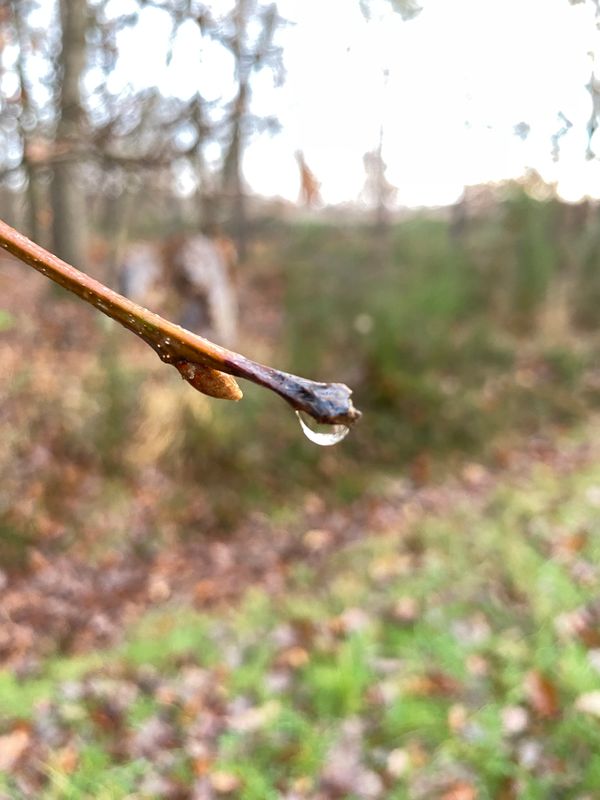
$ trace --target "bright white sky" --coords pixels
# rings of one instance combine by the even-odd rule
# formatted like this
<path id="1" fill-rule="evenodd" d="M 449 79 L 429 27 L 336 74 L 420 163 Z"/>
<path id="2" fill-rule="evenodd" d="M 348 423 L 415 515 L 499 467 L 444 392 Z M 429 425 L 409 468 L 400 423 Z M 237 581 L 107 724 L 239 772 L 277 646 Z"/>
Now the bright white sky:
<path id="1" fill-rule="evenodd" d="M 356 0 L 278 0 L 281 15 L 296 23 L 279 34 L 288 76 L 282 88 L 274 88 L 268 72 L 256 77 L 253 111 L 277 116 L 284 128 L 277 135 L 256 135 L 245 156 L 245 176 L 255 192 L 297 200 L 300 181 L 293 151 L 301 149 L 318 179 L 325 203 L 356 202 L 364 184 L 363 154 L 377 146 L 380 123 L 384 123 L 384 158 L 388 165 L 388 179 L 398 187 L 398 203 L 405 206 L 438 205 L 455 201 L 465 185 L 517 176 L 528 166 L 538 169 L 547 180 L 557 181 L 560 193 L 571 201 L 585 194 L 600 196 L 600 162 L 586 160 L 586 126 L 592 107 L 587 88 L 600 40 L 591 3 L 573 6 L 566 0 L 423 0 L 424 10 L 416 19 L 404 23 L 383 0 L 372 0 L 373 18 L 365 22 Z M 168 33 L 162 13 L 148 10 L 135 34 L 136 41 L 121 69 L 136 86 L 154 83 L 185 96 L 199 88 L 212 98 L 230 91 L 231 65 L 220 49 L 201 44 L 192 28 L 183 30 L 168 71 L 164 59 Z M 561 140 L 560 162 L 552 163 L 550 137 L 562 127 L 561 111 L 574 125 Z M 512 130 L 518 122 L 528 122 L 532 131 L 524 142 Z M 386 87 L 383 76 L 386 68 L 390 72 Z"/>

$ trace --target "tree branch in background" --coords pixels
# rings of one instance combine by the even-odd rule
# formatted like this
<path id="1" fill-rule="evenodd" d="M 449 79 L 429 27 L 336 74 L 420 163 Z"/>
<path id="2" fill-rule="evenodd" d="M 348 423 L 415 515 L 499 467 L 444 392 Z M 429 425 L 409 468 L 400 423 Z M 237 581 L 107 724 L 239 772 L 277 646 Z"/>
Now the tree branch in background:
<path id="1" fill-rule="evenodd" d="M 296 410 L 305 412 L 321 423 L 351 425 L 360 417 L 360 412 L 354 407 L 350 398 L 351 390 L 343 384 L 314 382 L 252 361 L 239 354 L 221 347 L 204 338 L 192 333 L 127 299 L 86 274 L 76 269 L 33 242 L 0 220 L 0 247 L 92 305 L 140 337 L 156 352 L 163 362 L 175 366 L 185 380 L 198 390 L 211 396 L 234 400 L 241 399 L 242 393 L 234 378 L 243 378 L 269 389 L 282 397 Z"/>

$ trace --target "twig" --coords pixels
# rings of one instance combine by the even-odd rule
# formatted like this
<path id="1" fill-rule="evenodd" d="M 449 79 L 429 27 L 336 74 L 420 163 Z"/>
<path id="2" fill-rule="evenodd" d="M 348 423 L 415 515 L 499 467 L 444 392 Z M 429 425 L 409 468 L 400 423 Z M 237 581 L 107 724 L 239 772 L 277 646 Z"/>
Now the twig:
<path id="1" fill-rule="evenodd" d="M 185 379 L 199 391 L 214 396 L 237 400 L 243 396 L 233 376 L 246 379 L 277 393 L 295 409 L 306 412 L 320 423 L 351 425 L 360 417 L 360 412 L 354 407 L 350 398 L 351 390 L 343 384 L 315 382 L 257 363 L 237 353 L 219 346 L 206 339 L 188 331 L 124 297 L 58 258 L 0 220 L 0 247 L 92 305 L 143 339 L 163 361 L 176 367 Z"/>

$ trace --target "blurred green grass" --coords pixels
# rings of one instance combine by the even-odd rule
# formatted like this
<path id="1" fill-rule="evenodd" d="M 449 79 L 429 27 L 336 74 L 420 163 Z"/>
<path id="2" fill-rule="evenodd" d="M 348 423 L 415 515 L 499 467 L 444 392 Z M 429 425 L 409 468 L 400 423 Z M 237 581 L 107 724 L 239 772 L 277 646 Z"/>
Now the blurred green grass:
<path id="1" fill-rule="evenodd" d="M 41 699 L 51 700 L 78 756 L 76 766 L 63 771 L 50 758 L 43 798 L 155 796 L 139 789 L 141 777 L 158 768 L 145 758 L 124 759 L 114 737 L 128 741 L 148 718 L 168 716 L 183 732 L 209 712 L 210 707 L 189 708 L 177 693 L 182 667 L 209 669 L 214 692 L 230 710 L 224 730 L 217 736 L 208 772 L 233 776 L 237 782 L 233 796 L 248 800 L 276 798 L 298 786 L 310 797 L 327 771 L 333 749 L 353 726 L 361 732 L 346 769 L 378 774 L 385 797 L 439 797 L 457 777 L 473 786 L 479 798 L 496 798 L 512 784 L 515 797 L 594 796 L 600 789 L 600 720 L 581 709 L 576 700 L 600 687 L 595 651 L 559 623 L 598 592 L 600 549 L 598 538 L 600 469 L 594 466 L 565 477 L 541 466 L 527 484 L 501 485 L 479 509 L 465 496 L 462 502 L 415 520 L 409 530 L 366 539 L 339 552 L 318 577 L 302 566 L 285 594 L 274 599 L 261 589 L 250 590 L 238 608 L 209 615 L 169 606 L 146 617 L 120 649 L 88 657 L 48 662 L 41 677 L 19 681 L 5 673 L 0 676 L 0 708 L 3 718 L 37 716 Z M 115 731 L 99 726 L 90 700 L 72 699 L 63 687 L 102 676 L 116 694 L 120 684 L 143 683 L 152 674 L 171 690 L 157 691 L 158 682 L 132 696 Z M 181 743 L 159 771 L 190 786 L 194 779 L 194 752 Z M 527 687 L 532 670 L 550 682 L 557 706 L 546 714 L 541 701 Z M 570 536 L 585 530 L 587 536 L 570 551 Z M 15 786 L 7 775 L 0 782 L 8 796 Z M 509 727 L 516 708 L 523 727 Z M 244 710 L 236 724 L 235 708 L 241 703 Z M 392 765 L 403 753 L 399 775 Z"/>

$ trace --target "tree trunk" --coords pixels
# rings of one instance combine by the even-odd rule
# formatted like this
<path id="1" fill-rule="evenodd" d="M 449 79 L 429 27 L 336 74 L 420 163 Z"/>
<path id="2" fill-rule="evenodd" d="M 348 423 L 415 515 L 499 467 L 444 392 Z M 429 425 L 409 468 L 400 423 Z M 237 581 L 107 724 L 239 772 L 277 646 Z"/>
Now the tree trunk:
<path id="1" fill-rule="evenodd" d="M 80 90 L 80 83 L 85 69 L 87 6 L 86 0 L 60 0 L 60 14 L 62 30 L 62 48 L 59 60 L 61 83 L 58 99 L 58 120 L 56 132 L 56 160 L 54 165 L 51 192 L 53 218 L 52 233 L 55 253 L 68 262 L 77 265 L 85 265 L 86 233 L 85 195 L 82 181 L 80 157 L 78 153 L 83 115 Z"/>
<path id="2" fill-rule="evenodd" d="M 19 7 L 17 0 L 13 0 L 11 6 L 12 18 L 16 33 L 18 46 L 18 53 L 16 63 L 16 68 L 20 86 L 21 106 L 18 121 L 23 152 L 22 165 L 27 179 L 26 200 L 26 228 L 28 236 L 35 242 L 43 243 L 41 219 L 43 208 L 43 201 L 38 172 L 29 155 L 31 136 L 24 122 L 25 117 L 33 113 L 30 98 L 30 89 L 27 79 L 25 60 L 25 50 L 27 46 L 24 21 L 22 17 L 23 9 Z"/>
<path id="3" fill-rule="evenodd" d="M 42 222 L 43 210 L 43 199 L 38 172 L 26 157 L 23 160 L 27 178 L 27 189 L 26 193 L 27 201 L 27 228 L 29 237 L 35 242 L 45 244 L 45 239 Z"/>
<path id="4" fill-rule="evenodd" d="M 246 80 L 241 80 L 232 118 L 232 129 L 231 138 L 223 168 L 223 189 L 231 212 L 233 233 L 240 262 L 245 259 L 247 248 L 247 207 L 241 165 L 244 145 L 243 136 L 243 127 L 247 110 L 249 86 Z"/>
<path id="5" fill-rule="evenodd" d="M 0 184 L 0 219 L 7 221 L 12 226 L 18 226 L 20 221 L 16 212 L 16 199 L 14 193 L 4 185 Z"/>
<path id="6" fill-rule="evenodd" d="M 378 233 L 382 234 L 389 228 L 389 223 L 388 202 L 392 189 L 385 176 L 386 166 L 383 160 L 383 122 L 380 126 L 379 139 L 377 154 L 376 191 L 375 228 Z"/>

